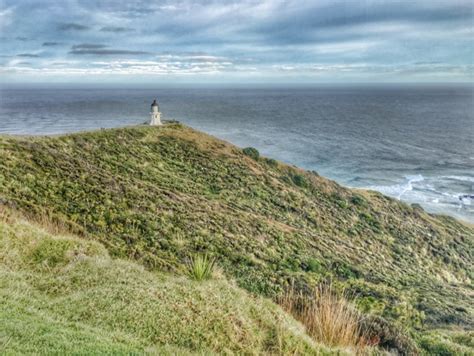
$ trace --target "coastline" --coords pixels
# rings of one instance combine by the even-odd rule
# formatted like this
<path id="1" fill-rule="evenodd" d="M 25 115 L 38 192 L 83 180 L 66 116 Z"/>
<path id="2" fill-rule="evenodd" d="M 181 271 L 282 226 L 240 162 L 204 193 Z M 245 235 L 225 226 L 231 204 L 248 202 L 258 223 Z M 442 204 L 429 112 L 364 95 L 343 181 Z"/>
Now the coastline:
<path id="1" fill-rule="evenodd" d="M 175 118 L 186 124 L 242 147 L 255 146 L 263 155 L 310 170 L 314 170 L 349 187 L 375 189 L 397 198 L 413 176 L 422 175 L 424 179 L 412 183 L 413 189 L 405 192 L 402 199 L 411 203 L 420 203 L 431 212 L 448 214 L 469 221 L 474 221 L 474 202 L 470 199 L 459 200 L 460 196 L 473 193 L 474 165 L 471 136 L 472 128 L 472 88 L 444 86 L 421 88 L 401 85 L 375 89 L 355 86 L 334 88 L 270 89 L 180 89 L 54 90 L 45 91 L 25 89 L 21 92 L 2 91 L 2 107 L 0 111 L 1 131 L 16 133 L 62 133 L 139 124 L 146 120 L 150 102 L 144 98 L 158 97 L 165 117 Z M 26 96 L 37 111 L 24 110 L 22 100 Z M 450 124 L 446 126 L 446 117 L 450 117 Z"/>

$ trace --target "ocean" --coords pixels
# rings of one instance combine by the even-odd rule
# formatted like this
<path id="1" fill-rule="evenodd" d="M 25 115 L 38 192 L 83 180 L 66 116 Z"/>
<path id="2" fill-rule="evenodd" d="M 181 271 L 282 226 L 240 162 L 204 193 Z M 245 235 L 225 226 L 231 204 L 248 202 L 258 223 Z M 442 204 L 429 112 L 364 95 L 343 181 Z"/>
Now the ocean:
<path id="1" fill-rule="evenodd" d="M 157 97 L 164 118 L 177 120 L 242 147 L 251 146 L 256 148 L 264 155 L 317 172 L 346 186 L 372 189 L 409 203 L 418 203 L 430 212 L 447 214 L 474 223 L 474 88 L 468 85 L 400 86 L 325 86 L 308 88 L 250 89 L 203 88 L 171 89 L 48 89 L 30 88 L 0 89 L 0 134 L 55 134 L 139 124 L 149 120 L 150 103 Z"/>

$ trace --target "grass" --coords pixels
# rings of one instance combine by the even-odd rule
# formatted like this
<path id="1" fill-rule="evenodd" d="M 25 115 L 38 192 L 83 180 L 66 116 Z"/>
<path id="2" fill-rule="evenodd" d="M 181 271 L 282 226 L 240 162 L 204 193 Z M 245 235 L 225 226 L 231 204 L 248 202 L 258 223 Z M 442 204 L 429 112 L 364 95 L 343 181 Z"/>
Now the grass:
<path id="1" fill-rule="evenodd" d="M 316 340 L 326 345 L 349 348 L 356 352 L 361 353 L 369 347 L 378 345 L 377 340 L 370 340 L 369 332 L 364 324 L 362 315 L 356 308 L 345 291 L 338 292 L 333 288 L 331 283 L 322 283 L 316 287 L 309 293 L 303 293 L 292 288 L 279 300 L 282 307 L 305 325 L 309 334 Z"/>
<path id="2" fill-rule="evenodd" d="M 203 255 L 199 254 L 194 256 L 189 257 L 189 260 L 187 264 L 187 274 L 193 279 L 197 281 L 202 281 L 207 280 L 211 278 L 213 274 L 216 262 L 216 258 L 209 257 L 206 253 Z"/>
<path id="3" fill-rule="evenodd" d="M 468 356 L 473 355 L 474 341 L 474 330 L 467 333 L 454 330 L 437 330 L 428 332 L 421 336 L 419 341 L 424 350 L 423 355 L 433 355 L 446 356 L 453 355 Z"/>
<path id="4" fill-rule="evenodd" d="M 0 137 L 0 203 L 20 212 L 33 221 L 43 220 L 52 227 L 101 244 L 112 257 L 136 262 L 150 272 L 182 270 L 191 255 L 204 254 L 216 257 L 224 276 L 255 296 L 275 298 L 288 288 L 293 280 L 298 291 L 310 290 L 321 281 L 330 278 L 358 295 L 357 308 L 380 319 L 381 333 L 397 335 L 396 328 L 414 341 L 427 332 L 457 325 L 466 330 L 472 329 L 472 254 L 474 250 L 474 229 L 451 218 L 432 215 L 375 192 L 347 189 L 316 174 L 260 157 L 256 161 L 237 147 L 178 124 L 171 124 L 160 127 L 134 127 L 51 137 Z M 60 259 L 44 261 L 46 269 L 65 262 Z M 402 347 L 381 339 L 381 344 L 404 351 Z M 31 259 L 44 257 L 32 254 Z M 59 252 L 65 246 L 56 246 Z"/>
<path id="5" fill-rule="evenodd" d="M 260 297 L 251 296 L 225 279 L 217 278 L 205 283 L 196 283 L 183 276 L 146 271 L 143 267 L 135 263 L 110 258 L 105 248 L 99 243 L 71 236 L 56 236 L 24 221 L 0 221 L 0 333 L 0 354 L 7 354 L 200 354 L 330 354 L 330 350 L 316 344 L 306 335 L 303 327 L 270 301 Z"/>

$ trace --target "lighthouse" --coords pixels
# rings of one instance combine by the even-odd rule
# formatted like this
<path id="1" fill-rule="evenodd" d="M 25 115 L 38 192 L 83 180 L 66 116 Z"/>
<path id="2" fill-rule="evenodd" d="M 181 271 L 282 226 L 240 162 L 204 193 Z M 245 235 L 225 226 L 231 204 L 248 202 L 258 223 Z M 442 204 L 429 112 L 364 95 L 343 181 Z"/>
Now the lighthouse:
<path id="1" fill-rule="evenodd" d="M 159 108 L 159 106 L 156 100 L 156 98 L 151 105 L 151 110 L 150 115 L 151 113 L 151 118 L 150 125 L 155 126 L 157 126 L 162 125 L 161 118 L 161 114 Z"/>

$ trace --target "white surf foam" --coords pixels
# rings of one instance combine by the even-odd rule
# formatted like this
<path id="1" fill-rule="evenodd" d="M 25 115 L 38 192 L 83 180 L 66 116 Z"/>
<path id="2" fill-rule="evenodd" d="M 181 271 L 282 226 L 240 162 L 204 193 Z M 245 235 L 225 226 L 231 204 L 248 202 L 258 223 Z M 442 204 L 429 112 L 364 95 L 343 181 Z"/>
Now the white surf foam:
<path id="1" fill-rule="evenodd" d="M 419 182 L 424 181 L 424 177 L 419 174 L 417 175 L 413 175 L 405 176 L 405 181 L 401 183 L 387 186 L 372 186 L 367 188 L 375 190 L 394 197 L 400 200 L 404 194 L 408 192 L 413 190 L 413 184 Z"/>
<path id="2" fill-rule="evenodd" d="M 462 205 L 466 205 L 470 206 L 472 201 L 472 198 L 468 197 L 462 197 L 458 198 L 460 199 Z"/>
<path id="3" fill-rule="evenodd" d="M 462 181 L 466 182 L 470 182 L 474 183 L 474 177 L 464 176 L 450 175 L 452 176 L 442 176 L 441 178 L 449 179 L 454 180 Z"/>

